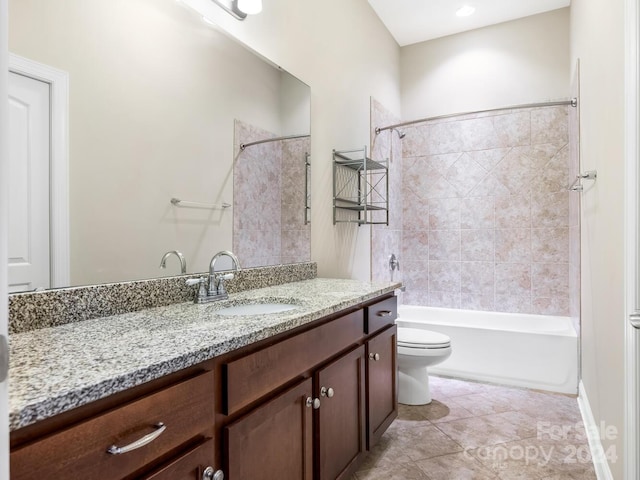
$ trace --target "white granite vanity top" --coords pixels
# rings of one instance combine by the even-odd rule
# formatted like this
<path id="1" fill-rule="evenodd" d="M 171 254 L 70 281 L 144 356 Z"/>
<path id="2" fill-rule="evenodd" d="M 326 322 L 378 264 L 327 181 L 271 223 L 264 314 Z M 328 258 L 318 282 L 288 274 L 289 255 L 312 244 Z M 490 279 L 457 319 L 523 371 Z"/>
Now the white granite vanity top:
<path id="1" fill-rule="evenodd" d="M 201 305 L 182 303 L 15 334 L 10 339 L 11 362 L 9 376 L 10 429 L 15 430 L 60 413 L 188 367 L 244 346 L 305 324 L 389 292 L 400 287 L 399 283 L 364 282 L 351 280 L 318 278 L 230 294 L 229 300 Z M 217 316 L 216 311 L 227 306 L 256 301 L 274 301 L 300 305 L 298 309 L 275 314 L 248 316 Z"/>

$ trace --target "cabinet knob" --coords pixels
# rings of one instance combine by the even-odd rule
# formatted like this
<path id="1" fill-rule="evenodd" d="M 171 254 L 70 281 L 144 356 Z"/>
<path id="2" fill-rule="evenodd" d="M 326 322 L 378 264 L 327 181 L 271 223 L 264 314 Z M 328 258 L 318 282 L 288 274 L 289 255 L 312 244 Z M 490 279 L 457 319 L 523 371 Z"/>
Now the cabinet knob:
<path id="1" fill-rule="evenodd" d="M 321 396 L 325 396 L 329 398 L 332 398 L 334 395 L 334 389 L 330 387 L 329 388 L 323 387 L 321 389 Z"/>
<path id="2" fill-rule="evenodd" d="M 391 317 L 393 312 L 388 310 L 383 310 L 378 312 L 377 311 L 377 316 L 382 317 Z"/>
<path id="3" fill-rule="evenodd" d="M 379 361 L 380 359 L 380 355 L 377 353 L 370 353 L 369 356 L 369 358 L 375 361 Z"/>
<path id="4" fill-rule="evenodd" d="M 224 473 L 220 470 L 214 472 L 214 470 L 212 466 L 207 466 L 203 472 L 202 475 L 202 480 L 224 480 Z"/>
<path id="5" fill-rule="evenodd" d="M 313 409 L 318 409 L 320 406 L 320 399 L 316 398 L 314 399 L 311 397 L 307 397 L 306 402 L 306 406 L 309 407 L 313 407 Z"/>
<path id="6" fill-rule="evenodd" d="M 207 466 L 202 473 L 202 480 L 213 480 L 214 476 L 214 470 L 212 466 Z"/>

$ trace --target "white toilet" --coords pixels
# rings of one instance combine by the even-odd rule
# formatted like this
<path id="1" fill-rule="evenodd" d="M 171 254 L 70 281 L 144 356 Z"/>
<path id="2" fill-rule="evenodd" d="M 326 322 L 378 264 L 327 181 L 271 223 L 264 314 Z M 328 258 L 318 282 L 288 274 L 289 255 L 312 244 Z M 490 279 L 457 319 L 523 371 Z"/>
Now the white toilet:
<path id="1" fill-rule="evenodd" d="M 399 375 L 398 396 L 398 403 L 409 405 L 420 405 L 429 404 L 431 400 L 427 367 L 443 362 L 452 354 L 450 338 L 446 335 L 431 331 L 413 328 L 398 327 L 397 332 L 398 366 Z"/>

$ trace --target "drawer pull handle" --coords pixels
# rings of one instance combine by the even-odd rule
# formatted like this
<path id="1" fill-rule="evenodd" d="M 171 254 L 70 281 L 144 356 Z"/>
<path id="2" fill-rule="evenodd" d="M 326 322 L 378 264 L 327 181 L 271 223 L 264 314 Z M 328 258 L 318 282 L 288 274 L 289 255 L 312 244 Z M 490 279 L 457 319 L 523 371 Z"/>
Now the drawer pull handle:
<path id="1" fill-rule="evenodd" d="M 380 359 L 380 354 L 378 353 L 370 353 L 369 356 L 370 359 L 375 361 L 379 361 Z"/>
<path id="2" fill-rule="evenodd" d="M 334 389 L 330 387 L 329 388 L 323 387 L 321 387 L 321 396 L 325 396 L 329 398 L 332 398 L 334 395 Z"/>
<path id="3" fill-rule="evenodd" d="M 157 430 L 137 440 L 126 446 L 120 447 L 113 445 L 106 451 L 113 455 L 117 455 L 126 453 L 144 446 L 152 442 L 160 436 L 166 429 L 165 424 L 161 422 L 154 425 Z"/>
<path id="4" fill-rule="evenodd" d="M 392 311 L 386 310 L 381 311 L 377 312 L 377 316 L 382 317 L 387 317 L 392 316 Z"/>
<path id="5" fill-rule="evenodd" d="M 313 407 L 313 409 L 319 409 L 320 405 L 320 400 L 317 398 L 314 399 L 310 397 L 307 397 L 306 402 L 306 406 L 309 407 Z"/>

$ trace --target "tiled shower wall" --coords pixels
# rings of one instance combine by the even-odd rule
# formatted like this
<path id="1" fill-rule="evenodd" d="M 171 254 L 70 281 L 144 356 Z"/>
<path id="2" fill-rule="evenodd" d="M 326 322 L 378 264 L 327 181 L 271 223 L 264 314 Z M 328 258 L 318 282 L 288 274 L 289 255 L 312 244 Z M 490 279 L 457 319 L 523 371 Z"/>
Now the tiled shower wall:
<path id="1" fill-rule="evenodd" d="M 511 312 L 568 315 L 570 306 L 569 281 L 569 191 L 568 107 L 546 107 L 530 109 L 506 110 L 497 113 L 461 116 L 405 128 L 406 136 L 403 142 L 402 178 L 402 251 L 403 277 L 406 289 L 404 303 L 442 307 Z"/>
<path id="2" fill-rule="evenodd" d="M 379 161 L 388 161 L 389 173 L 389 225 L 372 225 L 371 255 L 371 278 L 375 281 L 390 281 L 389 256 L 394 253 L 399 260 L 401 255 L 402 227 L 402 141 L 394 131 L 386 130 L 377 135 L 374 128 L 386 126 L 398 123 L 399 119 L 391 114 L 382 104 L 371 97 L 370 114 L 371 136 L 371 159 Z M 401 270 L 396 270 L 393 275 L 393 281 L 402 281 L 403 268 L 401 263 Z"/>
<path id="3" fill-rule="evenodd" d="M 305 153 L 309 151 L 310 138 L 270 142 L 248 147 L 244 150 L 239 149 L 240 144 L 276 137 L 273 133 L 258 128 L 240 121 L 235 121 L 235 155 L 233 173 L 234 194 L 233 207 L 233 248 L 243 267 L 274 265 L 310 261 L 310 224 L 305 225 Z"/>

